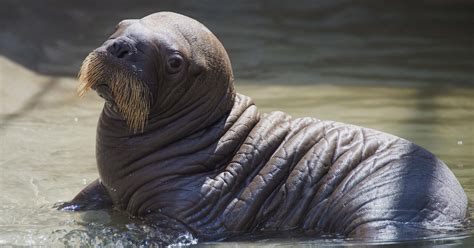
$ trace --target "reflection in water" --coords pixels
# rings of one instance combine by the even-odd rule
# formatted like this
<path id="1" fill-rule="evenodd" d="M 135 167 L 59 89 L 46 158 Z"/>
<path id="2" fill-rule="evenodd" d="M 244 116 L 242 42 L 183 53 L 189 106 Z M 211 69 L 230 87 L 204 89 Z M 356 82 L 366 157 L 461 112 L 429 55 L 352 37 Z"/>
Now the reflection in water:
<path id="1" fill-rule="evenodd" d="M 81 100 L 74 96 L 75 79 L 68 77 L 76 74 L 82 60 L 89 51 L 103 42 L 119 20 L 131 17 L 140 17 L 158 10 L 174 10 L 199 19 L 216 33 L 228 50 L 234 66 L 238 91 L 253 97 L 262 112 L 281 110 L 296 116 L 310 116 L 356 124 L 388 132 L 410 140 L 428 149 L 445 161 L 461 182 L 470 200 L 474 200 L 474 97 L 472 60 L 474 53 L 470 31 L 474 6 L 471 1 L 390 1 L 350 1 L 344 0 L 322 1 L 202 1 L 168 0 L 151 2 L 141 0 L 133 2 L 119 0 L 111 3 L 88 0 L 72 3 L 57 0 L 33 1 L 4 0 L 0 9 L 0 187 L 0 245 L 102 245 L 119 246 L 147 244 L 166 239 L 166 233 L 142 233 L 147 227 L 131 221 L 127 217 L 98 211 L 86 215 L 54 211 L 51 207 L 55 202 L 71 199 L 86 184 L 97 178 L 94 153 L 95 128 L 102 102 L 92 94 Z M 465 231 L 435 235 L 423 241 L 407 241 L 399 244 L 417 246 L 425 244 L 453 245 L 474 243 L 473 228 Z M 319 239 L 283 239 L 279 237 L 252 245 L 366 245 L 359 241 L 330 237 Z M 240 241 L 235 243 L 214 243 L 206 246 L 235 245 L 247 246 L 252 244 Z M 23 68 L 16 63 L 43 74 L 67 75 L 63 77 L 39 75 Z M 192 237 L 182 236 L 182 242 L 195 242 Z"/>

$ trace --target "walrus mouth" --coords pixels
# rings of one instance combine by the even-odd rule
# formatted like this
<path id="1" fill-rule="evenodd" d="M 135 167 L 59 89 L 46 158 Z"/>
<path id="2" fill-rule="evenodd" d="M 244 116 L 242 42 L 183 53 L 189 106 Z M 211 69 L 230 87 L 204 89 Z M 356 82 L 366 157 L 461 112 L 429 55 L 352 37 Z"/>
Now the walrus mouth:
<path id="1" fill-rule="evenodd" d="M 113 100 L 117 106 L 120 113 L 133 133 L 143 132 L 145 126 L 147 122 L 150 109 L 151 99 L 151 95 L 148 87 L 143 81 L 139 79 L 136 73 L 127 68 L 123 65 L 114 61 L 108 61 L 107 56 L 96 52 L 91 52 L 84 60 L 78 75 L 79 84 L 77 90 L 78 95 L 82 97 L 90 90 L 105 84 L 110 89 Z"/>

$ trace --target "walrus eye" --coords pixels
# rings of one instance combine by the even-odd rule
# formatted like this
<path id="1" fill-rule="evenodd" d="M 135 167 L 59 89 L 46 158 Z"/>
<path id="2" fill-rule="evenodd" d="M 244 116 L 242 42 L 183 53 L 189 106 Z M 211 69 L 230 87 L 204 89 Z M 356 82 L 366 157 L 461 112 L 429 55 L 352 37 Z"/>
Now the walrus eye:
<path id="1" fill-rule="evenodd" d="M 175 73 L 179 72 L 182 66 L 183 62 L 183 60 L 181 56 L 177 55 L 173 55 L 168 59 L 168 63 L 167 69 L 168 73 L 174 74 Z"/>

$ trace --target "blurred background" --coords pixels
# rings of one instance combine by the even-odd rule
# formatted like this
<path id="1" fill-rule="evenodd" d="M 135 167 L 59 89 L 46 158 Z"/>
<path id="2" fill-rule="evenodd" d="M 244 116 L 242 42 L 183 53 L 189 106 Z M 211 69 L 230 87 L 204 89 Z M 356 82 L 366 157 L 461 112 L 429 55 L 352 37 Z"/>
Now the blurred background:
<path id="1" fill-rule="evenodd" d="M 170 0 L 150 1 L 138 0 L 133 2 L 121 0 L 111 1 L 3 0 L 0 12 L 0 53 L 9 59 L 41 74 L 74 76 L 87 53 L 100 44 L 112 33 L 116 24 L 122 19 L 139 18 L 155 12 L 167 10 L 181 13 L 199 20 L 218 36 L 228 51 L 238 78 L 266 80 L 285 84 L 320 83 L 389 83 L 394 84 L 423 82 L 440 86 L 451 84 L 472 85 L 473 53 L 474 2 L 469 0 L 372 1 L 326 0 L 287 1 L 283 0 L 264 1 L 198 1 Z"/>
<path id="2" fill-rule="evenodd" d="M 77 72 L 85 56 L 107 39 L 121 19 L 139 18 L 158 11 L 173 11 L 187 15 L 203 23 L 221 40 L 232 61 L 238 91 L 252 97 L 261 111 L 283 110 L 295 116 L 310 116 L 361 125 L 401 136 L 425 147 L 444 160 L 460 180 L 472 202 L 474 195 L 474 0 L 375 1 L 321 0 L 287 1 L 283 0 L 239 1 L 196 1 L 174 0 L 146 1 L 142 0 L 124 1 L 0 0 L 0 190 L 0 244 L 32 245 L 50 245 L 56 242 L 72 244 L 116 244 L 117 240 L 105 238 L 103 229 L 116 227 L 101 226 L 100 231 L 88 228 L 89 223 L 110 224 L 110 216 L 103 214 L 86 224 L 70 214 L 53 212 L 50 207 L 54 202 L 71 199 L 83 186 L 97 177 L 94 154 L 95 128 L 102 102 L 93 92 L 81 101 L 74 93 Z M 469 244 L 474 236 L 471 231 L 443 241 Z M 126 237 L 133 231 L 120 227 Z"/>

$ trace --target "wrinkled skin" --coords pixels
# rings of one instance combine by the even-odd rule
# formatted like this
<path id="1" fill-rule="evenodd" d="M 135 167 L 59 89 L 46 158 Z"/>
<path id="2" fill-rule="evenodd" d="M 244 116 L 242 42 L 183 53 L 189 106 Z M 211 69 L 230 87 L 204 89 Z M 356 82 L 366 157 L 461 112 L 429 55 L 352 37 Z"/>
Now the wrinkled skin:
<path id="1" fill-rule="evenodd" d="M 234 92 L 231 66 L 225 50 L 216 37 L 201 24 L 185 16 L 167 12 L 161 12 L 136 20 L 121 21 L 113 35 L 97 50 L 104 52 L 137 70 L 138 75 L 151 89 L 153 100 L 147 124 L 143 132 L 132 134 L 114 106 L 113 98 L 104 86 L 95 89 L 107 100 L 98 123 L 96 153 L 100 179 L 92 183 L 70 202 L 63 204 L 60 208 L 80 210 L 114 208 L 151 221 L 158 215 L 180 223 L 184 229 L 204 239 L 222 238 L 245 232 L 256 233 L 280 231 L 299 231 L 311 234 L 334 233 L 355 237 L 396 238 L 406 233 L 420 232 L 462 222 L 466 216 L 467 198 L 458 181 L 445 164 L 423 148 L 403 139 L 373 130 L 346 124 L 309 118 L 295 119 L 280 111 L 261 115 L 250 98 Z"/>

